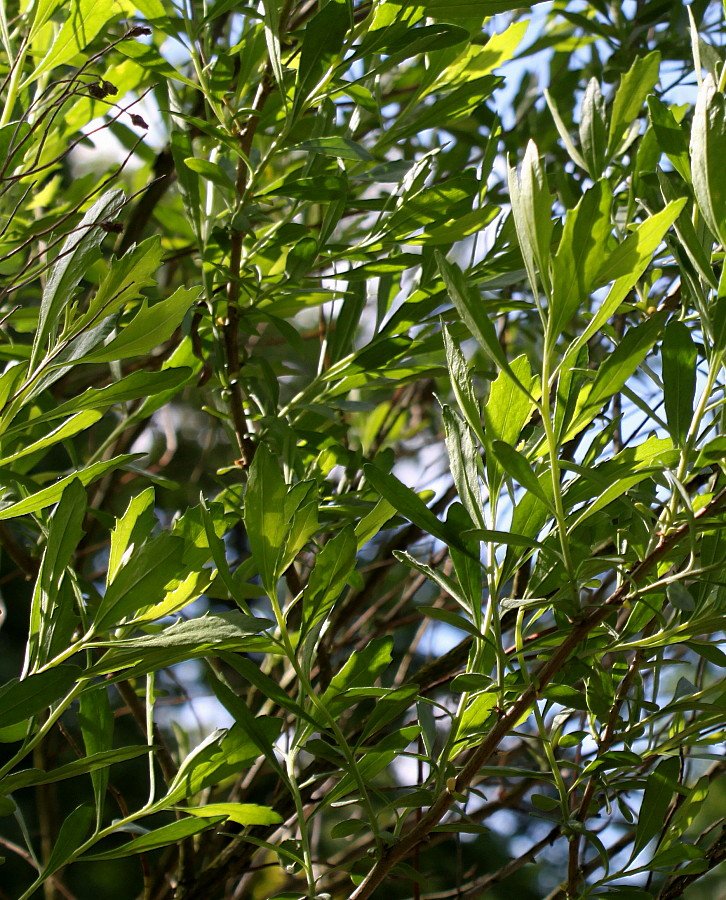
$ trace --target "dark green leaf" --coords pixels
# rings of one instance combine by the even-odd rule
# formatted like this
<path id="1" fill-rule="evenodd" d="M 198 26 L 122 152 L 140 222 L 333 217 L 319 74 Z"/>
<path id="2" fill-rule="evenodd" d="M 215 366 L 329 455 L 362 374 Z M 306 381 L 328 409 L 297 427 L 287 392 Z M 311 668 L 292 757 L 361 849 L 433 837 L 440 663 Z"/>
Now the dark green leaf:
<path id="1" fill-rule="evenodd" d="M 632 854 L 633 858 L 648 845 L 663 829 L 667 811 L 677 784 L 679 768 L 679 759 L 672 757 L 661 761 L 647 779 L 636 830 Z"/>
<path id="2" fill-rule="evenodd" d="M 44 878 L 61 868 L 75 853 L 85 840 L 90 826 L 93 820 L 93 808 L 88 805 L 81 805 L 72 811 L 64 820 L 54 843 L 49 857 L 44 867 L 40 877 Z"/>
<path id="3" fill-rule="evenodd" d="M 690 146 L 693 187 L 699 207 L 710 229 L 722 244 L 726 243 L 726 187 L 724 183 L 722 167 L 726 152 L 726 102 L 723 94 L 717 91 L 712 77 L 709 73 L 699 89 L 697 102 L 692 127 Z"/>
<path id="4" fill-rule="evenodd" d="M 84 861 L 96 861 L 122 858 L 139 853 L 148 852 L 155 849 L 179 842 L 225 821 L 227 817 L 223 815 L 209 818 L 188 817 L 155 829 L 116 848 L 108 851 L 83 856 Z"/>
<path id="5" fill-rule="evenodd" d="M 37 714 L 66 695 L 79 678 L 81 671 L 77 666 L 64 664 L 36 674 L 32 674 L 21 680 L 14 678 L 0 687 L 0 727 L 4 727 L 23 721 Z"/>
<path id="6" fill-rule="evenodd" d="M 31 370 L 37 365 L 49 342 L 53 344 L 53 337 L 59 326 L 59 320 L 64 308 L 71 302 L 75 290 L 91 264 L 105 235 L 100 223 L 114 221 L 125 203 L 124 191 L 117 190 L 106 193 L 90 207 L 72 234 L 68 237 L 52 269 L 44 290 L 39 313 L 39 318 L 30 363 Z"/>
<path id="7" fill-rule="evenodd" d="M 130 667 L 139 674 L 168 666 L 188 658 L 211 655 L 223 650 L 252 650 L 259 646 L 252 637 L 273 626 L 272 620 L 251 617 L 235 610 L 226 613 L 207 615 L 188 620 L 180 620 L 158 632 L 129 639 L 95 643 L 96 646 L 109 647 L 105 655 L 85 673 L 90 677 L 114 672 Z"/>
<path id="8" fill-rule="evenodd" d="M 667 422 L 674 442 L 683 445 L 693 417 L 693 406 L 696 384 L 697 349 L 688 328 L 683 322 L 673 321 L 666 326 L 662 346 L 664 396 Z"/>

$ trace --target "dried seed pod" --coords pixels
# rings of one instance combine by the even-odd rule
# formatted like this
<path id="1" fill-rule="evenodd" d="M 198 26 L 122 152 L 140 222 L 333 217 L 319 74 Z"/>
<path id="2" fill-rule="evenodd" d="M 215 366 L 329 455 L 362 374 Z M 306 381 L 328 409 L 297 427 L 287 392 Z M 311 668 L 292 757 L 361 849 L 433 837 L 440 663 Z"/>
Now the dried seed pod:
<path id="1" fill-rule="evenodd" d="M 131 113 L 130 116 L 132 124 L 136 126 L 144 129 L 148 129 L 148 125 L 145 121 L 140 115 Z"/>

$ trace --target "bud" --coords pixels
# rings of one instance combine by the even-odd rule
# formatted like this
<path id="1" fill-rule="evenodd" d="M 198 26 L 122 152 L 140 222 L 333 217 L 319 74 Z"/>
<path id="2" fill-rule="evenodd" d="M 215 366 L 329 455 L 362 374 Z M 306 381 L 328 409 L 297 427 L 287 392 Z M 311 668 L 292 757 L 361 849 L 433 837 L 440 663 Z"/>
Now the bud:
<path id="1" fill-rule="evenodd" d="M 128 30 L 124 36 L 124 39 L 136 38 L 137 37 L 151 35 L 152 31 L 149 27 L 143 26 L 137 25 L 139 26 L 134 26 Z"/>

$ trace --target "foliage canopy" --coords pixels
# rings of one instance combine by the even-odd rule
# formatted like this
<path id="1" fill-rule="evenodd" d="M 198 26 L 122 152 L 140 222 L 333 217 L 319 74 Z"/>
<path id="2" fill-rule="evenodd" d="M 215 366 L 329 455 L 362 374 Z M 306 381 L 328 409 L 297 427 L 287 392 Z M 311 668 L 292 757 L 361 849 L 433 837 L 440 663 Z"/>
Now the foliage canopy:
<path id="1" fill-rule="evenodd" d="M 22 0 L 0 5 L 0 547 L 0 581 L 7 610 L 0 637 L 0 843 L 4 856 L 0 895 L 154 900 L 501 897 L 697 898 L 726 854 L 717 797 L 723 793 L 725 540 L 726 114 L 722 6 L 702 0 L 532 4 L 476 0 L 266 0 L 253 4 L 160 0 Z"/>

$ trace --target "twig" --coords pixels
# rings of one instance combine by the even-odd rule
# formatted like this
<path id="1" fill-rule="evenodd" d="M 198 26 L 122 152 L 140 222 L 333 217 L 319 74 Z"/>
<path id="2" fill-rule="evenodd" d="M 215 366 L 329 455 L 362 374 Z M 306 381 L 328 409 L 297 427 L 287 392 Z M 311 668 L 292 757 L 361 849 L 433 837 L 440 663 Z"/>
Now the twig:
<path id="1" fill-rule="evenodd" d="M 549 659 L 536 670 L 529 685 L 494 725 L 484 741 L 471 752 L 468 760 L 457 776 L 453 786 L 441 792 L 426 814 L 416 823 L 381 857 L 351 896 L 351 900 L 368 900 L 396 863 L 408 857 L 416 846 L 420 844 L 455 802 L 456 797 L 466 790 L 479 770 L 496 751 L 502 739 L 506 737 L 536 701 L 541 691 L 563 667 L 580 644 L 615 610 L 620 609 L 631 593 L 632 585 L 642 579 L 688 535 L 693 525 L 690 521 L 663 537 L 651 553 L 631 570 L 628 576 L 600 607 L 572 624 L 571 629 Z M 695 515 L 696 520 L 707 518 L 726 503 L 725 488 Z M 724 835 L 724 853 L 726 856 L 726 835 Z"/>

